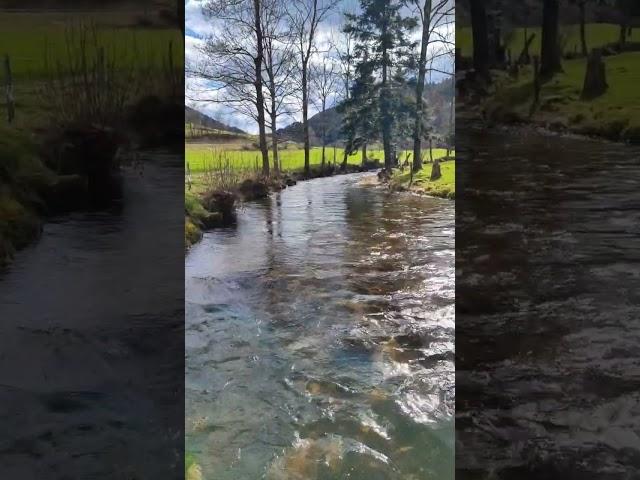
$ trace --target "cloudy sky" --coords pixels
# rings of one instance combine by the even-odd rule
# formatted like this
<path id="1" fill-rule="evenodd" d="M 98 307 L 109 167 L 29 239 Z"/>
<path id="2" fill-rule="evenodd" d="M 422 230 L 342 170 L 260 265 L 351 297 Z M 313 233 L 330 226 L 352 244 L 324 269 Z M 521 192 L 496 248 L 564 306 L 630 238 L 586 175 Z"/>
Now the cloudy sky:
<path id="1" fill-rule="evenodd" d="M 240 128 L 251 133 L 257 133 L 257 126 L 254 120 L 234 112 L 220 104 L 193 100 L 193 98 L 197 98 L 206 86 L 205 82 L 192 78 L 187 78 L 185 84 L 187 101 L 188 105 L 208 115 L 229 125 Z M 210 21 L 202 14 L 202 5 L 207 0 L 185 0 L 185 52 L 186 62 L 197 60 L 199 55 L 198 47 L 203 44 L 205 38 L 214 31 Z M 340 7 L 336 9 L 334 14 L 327 19 L 318 31 L 318 40 L 330 38 L 332 32 L 340 29 L 342 20 L 341 11 L 357 11 L 358 0 L 343 0 Z M 451 61 L 442 59 L 437 66 L 434 61 L 434 67 L 447 71 L 451 71 L 452 67 Z M 301 112 L 288 119 L 280 119 L 281 126 L 285 126 L 289 123 L 301 120 Z M 432 73 L 432 81 L 440 81 L 444 76 L 440 74 Z M 317 112 L 311 105 L 309 117 Z M 415 34 L 417 40 L 420 34 L 417 30 Z"/>

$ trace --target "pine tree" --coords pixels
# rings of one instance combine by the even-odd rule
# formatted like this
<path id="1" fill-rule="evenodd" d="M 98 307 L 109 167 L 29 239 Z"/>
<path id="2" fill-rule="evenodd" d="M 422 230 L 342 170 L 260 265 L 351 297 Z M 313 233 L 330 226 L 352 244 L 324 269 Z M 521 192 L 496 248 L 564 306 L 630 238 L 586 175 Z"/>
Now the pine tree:
<path id="1" fill-rule="evenodd" d="M 409 40 L 408 35 L 417 25 L 415 18 L 402 16 L 403 1 L 398 0 L 360 0 L 360 11 L 359 15 L 348 14 L 345 31 L 354 35 L 359 48 L 367 48 L 370 53 L 367 61 L 371 66 L 374 77 L 380 78 L 378 89 L 378 108 L 380 129 L 384 152 L 385 169 L 390 171 L 394 162 L 394 152 L 393 139 L 399 114 L 397 107 L 404 102 L 397 102 L 398 91 L 396 75 L 401 71 L 408 60 L 415 44 Z"/>
<path id="2" fill-rule="evenodd" d="M 366 159 L 366 147 L 368 143 L 378 137 L 379 131 L 378 86 L 375 81 L 374 74 L 374 64 L 369 59 L 369 54 L 365 45 L 360 45 L 354 54 L 359 61 L 355 68 L 355 79 L 351 87 L 349 97 L 340 105 L 339 110 L 342 114 L 342 132 L 345 139 L 345 148 L 342 168 L 346 169 L 348 156 L 363 148 L 363 163 Z"/>

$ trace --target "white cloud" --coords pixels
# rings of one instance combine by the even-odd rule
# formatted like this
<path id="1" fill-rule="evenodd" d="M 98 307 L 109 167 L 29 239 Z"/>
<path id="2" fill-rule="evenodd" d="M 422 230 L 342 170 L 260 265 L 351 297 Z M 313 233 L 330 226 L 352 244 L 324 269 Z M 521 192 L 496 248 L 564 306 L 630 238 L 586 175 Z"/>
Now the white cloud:
<path id="1" fill-rule="evenodd" d="M 185 0 L 185 59 L 187 63 L 197 61 L 199 53 L 198 49 L 204 42 L 204 38 L 214 32 L 213 22 L 205 17 L 202 11 L 203 3 L 207 0 Z M 257 133 L 257 126 L 254 120 L 238 113 L 218 103 L 203 101 L 188 100 L 188 104 L 220 121 L 252 133 Z M 319 51 L 328 49 L 330 41 L 339 37 L 336 31 L 340 28 L 342 21 L 341 12 L 345 10 L 357 11 L 357 0 L 343 0 L 343 6 L 337 9 L 318 30 L 317 35 Z M 196 96 L 206 89 L 206 82 L 188 77 L 185 81 L 185 94 L 188 99 Z M 441 57 L 433 62 L 433 67 L 445 71 L 453 71 L 453 58 Z M 455 25 L 450 25 L 439 28 L 441 34 L 454 39 L 455 33 Z M 290 122 L 302 120 L 302 114 L 298 112 L 288 119 L 283 118 L 279 121 L 284 126 Z M 437 72 L 433 72 L 427 79 L 435 82 L 444 79 L 446 75 Z M 442 47 L 442 44 L 435 43 L 430 46 L 430 53 Z M 318 112 L 314 106 L 310 105 L 309 118 Z M 420 33 L 417 29 L 412 35 L 417 41 L 420 37 Z"/>
<path id="2" fill-rule="evenodd" d="M 202 11 L 204 0 L 185 0 L 185 26 L 187 31 L 190 31 L 201 37 L 205 36 L 212 33 L 212 22 L 205 17 Z"/>

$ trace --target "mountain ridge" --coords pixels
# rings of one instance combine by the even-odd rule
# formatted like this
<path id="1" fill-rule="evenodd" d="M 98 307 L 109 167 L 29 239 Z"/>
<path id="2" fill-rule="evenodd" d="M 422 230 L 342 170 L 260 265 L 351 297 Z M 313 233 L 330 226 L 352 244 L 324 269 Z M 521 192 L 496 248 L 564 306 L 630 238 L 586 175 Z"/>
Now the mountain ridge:
<path id="1" fill-rule="evenodd" d="M 185 105 L 185 123 L 191 123 L 197 126 L 209 129 L 222 131 L 246 135 L 248 133 L 238 127 L 233 127 L 213 118 L 210 116 L 190 107 Z"/>

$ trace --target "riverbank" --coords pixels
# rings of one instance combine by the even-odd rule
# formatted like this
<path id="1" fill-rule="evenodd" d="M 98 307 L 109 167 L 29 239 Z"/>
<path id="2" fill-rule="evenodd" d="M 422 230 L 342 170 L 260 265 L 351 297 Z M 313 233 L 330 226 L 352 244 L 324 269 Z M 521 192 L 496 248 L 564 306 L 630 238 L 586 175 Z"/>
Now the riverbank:
<path id="1" fill-rule="evenodd" d="M 44 223 L 50 216 L 88 209 L 102 208 L 121 198 L 121 167 L 128 163 L 136 163 L 142 149 L 159 147 L 158 138 L 171 138 L 171 126 L 155 125 L 154 131 L 146 131 L 146 118 L 153 116 L 157 110 L 168 112 L 173 108 L 173 100 L 156 97 L 145 97 L 126 107 L 122 114 L 122 131 L 105 126 L 69 124 L 52 126 L 46 123 L 49 118 L 46 108 L 34 104 L 34 116 L 23 119 L 15 125 L 0 126 L 0 137 L 4 138 L 0 146 L 0 266 L 10 263 L 15 253 L 38 239 Z"/>
<path id="2" fill-rule="evenodd" d="M 211 189 L 197 189 L 185 192 L 185 222 L 184 227 L 185 252 L 201 239 L 204 231 L 211 229 L 230 225 L 235 222 L 236 208 L 239 203 L 267 198 L 271 193 L 280 191 L 299 182 L 313 179 L 375 170 L 381 168 L 380 161 L 372 161 L 361 165 L 348 164 L 345 169 L 338 168 L 331 166 L 323 169 L 319 167 L 312 167 L 308 176 L 299 170 L 284 172 L 280 175 L 266 178 L 255 175 L 250 176 L 231 185 L 221 186 Z"/>
<path id="3" fill-rule="evenodd" d="M 179 31 L 166 25 L 141 29 L 133 17 L 116 12 L 50 12 L 40 15 L 22 11 L 3 12 L 0 36 L 8 46 L 6 53 L 12 72 L 12 88 L 16 102 L 10 112 L 4 102 L 0 106 L 0 257 L 0 265 L 7 265 L 18 251 L 37 239 L 47 218 L 52 215 L 95 207 L 108 197 L 118 197 L 119 164 L 136 155 L 133 149 L 153 147 L 168 140 L 182 140 L 182 126 L 166 125 L 167 118 L 181 118 L 182 72 L 178 52 L 172 45 L 179 41 Z M 73 75 L 89 77 L 93 82 L 72 82 Z M 129 45 L 137 42 L 141 48 L 132 54 Z M 103 58 L 103 64 L 94 62 L 92 58 Z M 79 61 L 89 58 L 91 62 Z"/>
<path id="4" fill-rule="evenodd" d="M 582 99 L 581 95 L 586 68 L 586 59 L 579 58 L 562 61 L 564 72 L 555 75 L 552 80 L 542 84 L 539 101 L 534 106 L 533 70 L 531 66 L 522 67 L 516 79 L 504 71 L 492 71 L 492 84 L 484 96 L 461 102 L 460 109 L 466 116 L 481 119 L 488 124 L 529 125 L 560 133 L 569 133 L 633 144 L 640 144 L 640 92 L 636 87 L 640 79 L 640 52 L 628 52 L 603 57 L 608 87 L 604 94 L 594 99 Z"/>
<path id="5" fill-rule="evenodd" d="M 454 200 L 456 191 L 455 174 L 455 158 L 445 157 L 445 159 L 439 161 L 441 176 L 435 180 L 431 180 L 432 171 L 434 163 L 426 163 L 420 171 L 413 174 L 407 168 L 403 170 L 394 170 L 394 174 L 389 181 L 389 186 L 392 190 L 399 191 L 409 191 L 416 194 L 432 196 Z"/>

